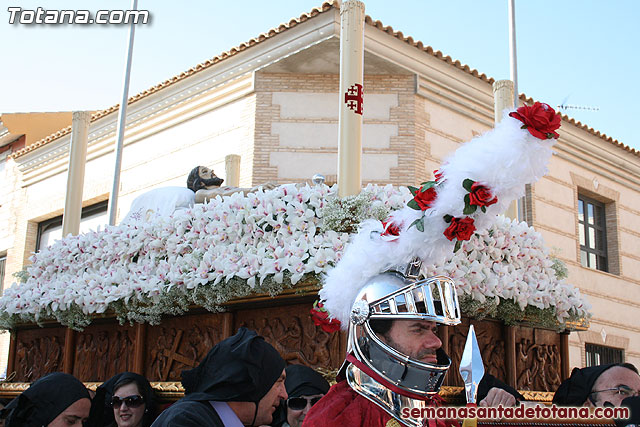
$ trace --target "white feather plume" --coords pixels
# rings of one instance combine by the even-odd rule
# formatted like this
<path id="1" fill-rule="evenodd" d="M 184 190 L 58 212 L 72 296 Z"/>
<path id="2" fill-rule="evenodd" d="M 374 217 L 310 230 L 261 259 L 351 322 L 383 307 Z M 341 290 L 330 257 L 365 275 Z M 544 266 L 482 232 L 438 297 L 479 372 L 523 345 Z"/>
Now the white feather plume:
<path id="1" fill-rule="evenodd" d="M 445 214 L 460 218 L 466 216 L 473 218 L 476 230 L 483 230 L 491 225 L 495 216 L 504 212 L 512 201 L 524 195 L 524 185 L 534 183 L 547 172 L 547 166 L 555 139 L 542 140 L 532 136 L 517 119 L 508 116 L 507 111 L 502 121 L 493 129 L 460 146 L 443 164 L 440 169 L 445 180 L 437 184 L 437 197 L 431 208 L 425 211 L 424 232 L 410 226 L 423 212 L 407 207 L 395 212 L 391 216 L 393 223 L 400 226 L 400 235 L 396 240 L 390 241 L 379 237 L 383 229 L 381 221 L 371 220 L 363 222 L 336 267 L 326 275 L 320 297 L 331 317 L 341 321 L 343 329 L 347 329 L 352 305 L 357 294 L 369 278 L 396 266 L 405 265 L 414 257 L 418 257 L 426 264 L 442 264 L 454 249 L 455 241 L 449 241 L 443 233 L 448 226 L 444 219 Z M 497 203 L 487 207 L 484 214 L 479 208 L 472 215 L 463 215 L 464 198 L 468 191 L 463 188 L 462 184 L 467 178 L 487 186 L 498 199 Z"/>

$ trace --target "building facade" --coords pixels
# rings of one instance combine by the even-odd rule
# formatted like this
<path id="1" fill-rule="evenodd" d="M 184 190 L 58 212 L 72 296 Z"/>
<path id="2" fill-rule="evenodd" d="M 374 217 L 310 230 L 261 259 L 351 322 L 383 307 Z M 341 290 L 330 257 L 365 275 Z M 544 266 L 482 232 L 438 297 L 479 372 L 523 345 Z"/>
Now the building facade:
<path id="1" fill-rule="evenodd" d="M 316 172 L 325 175 L 329 184 L 337 181 L 339 54 L 340 13 L 335 6 L 328 4 L 129 99 L 117 220 L 124 218 L 134 198 L 150 189 L 166 186 L 185 186 L 187 173 L 196 165 L 207 165 L 223 178 L 226 155 L 240 155 L 240 187 L 247 187 L 268 181 L 282 183 L 309 181 Z M 527 189 L 522 218 L 542 233 L 547 244 L 568 267 L 568 281 L 579 287 L 593 305 L 590 329 L 569 335 L 571 366 L 583 366 L 619 357 L 636 364 L 640 363 L 640 321 L 635 314 L 640 304 L 640 221 L 640 153 L 565 116 L 548 175 Z M 365 28 L 365 95 L 362 163 L 362 183 L 413 185 L 431 178 L 433 172 L 459 145 L 494 126 L 492 79 L 367 17 Z M 3 215 L 10 211 L 10 219 L 0 224 L 1 243 L 0 255 L 5 257 L 4 287 L 11 285 L 12 275 L 27 265 L 29 256 L 52 232 L 64 206 L 71 131 L 68 127 L 8 155 L 3 161 Z M 117 106 L 92 114 L 83 195 L 86 218 L 103 218 L 112 183 Z"/>

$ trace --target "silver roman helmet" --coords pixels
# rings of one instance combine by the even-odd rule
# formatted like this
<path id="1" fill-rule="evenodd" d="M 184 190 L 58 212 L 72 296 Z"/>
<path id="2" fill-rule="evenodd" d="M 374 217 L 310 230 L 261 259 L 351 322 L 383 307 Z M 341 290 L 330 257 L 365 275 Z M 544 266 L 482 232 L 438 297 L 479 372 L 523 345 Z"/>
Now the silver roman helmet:
<path id="1" fill-rule="evenodd" d="M 372 277 L 358 293 L 351 310 L 348 341 L 348 351 L 378 375 L 402 391 L 426 397 L 438 392 L 451 362 L 448 356 L 440 349 L 437 353 L 437 364 L 423 362 L 413 359 L 382 341 L 372 329 L 371 320 L 421 319 L 447 325 L 456 325 L 460 323 L 460 311 L 454 282 L 449 277 L 441 276 L 426 278 L 420 274 L 421 262 L 416 259 L 408 265 L 404 272 L 390 271 Z M 350 383 L 358 382 L 358 379 L 350 378 Z"/>

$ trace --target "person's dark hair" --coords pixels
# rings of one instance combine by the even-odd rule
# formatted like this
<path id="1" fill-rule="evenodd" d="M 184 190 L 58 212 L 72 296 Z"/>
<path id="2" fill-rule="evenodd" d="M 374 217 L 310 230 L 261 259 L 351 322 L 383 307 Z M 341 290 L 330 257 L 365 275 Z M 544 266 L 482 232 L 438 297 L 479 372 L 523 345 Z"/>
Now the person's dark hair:
<path id="1" fill-rule="evenodd" d="M 381 319 L 370 319 L 369 323 L 373 331 L 378 334 L 385 336 L 390 330 L 393 324 L 393 320 Z"/>
<path id="2" fill-rule="evenodd" d="M 187 181 L 187 188 L 188 188 L 195 192 L 200 189 L 203 188 L 200 182 L 199 170 L 200 166 L 197 166 L 191 170 L 188 176 Z"/>

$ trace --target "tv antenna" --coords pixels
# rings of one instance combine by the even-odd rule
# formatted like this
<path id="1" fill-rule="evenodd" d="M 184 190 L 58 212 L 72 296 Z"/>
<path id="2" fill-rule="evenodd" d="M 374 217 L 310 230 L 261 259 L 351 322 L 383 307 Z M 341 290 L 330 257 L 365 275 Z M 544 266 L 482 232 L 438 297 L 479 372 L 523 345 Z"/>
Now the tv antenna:
<path id="1" fill-rule="evenodd" d="M 557 109 L 566 111 L 571 109 L 576 110 L 598 111 L 599 111 L 599 107 L 593 106 L 589 106 L 571 105 L 567 104 L 570 95 L 569 95 L 564 98 L 564 99 L 560 105 L 557 105 Z"/>

